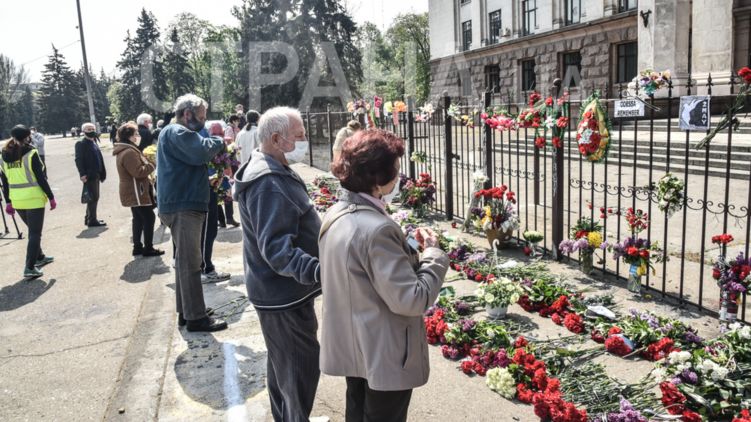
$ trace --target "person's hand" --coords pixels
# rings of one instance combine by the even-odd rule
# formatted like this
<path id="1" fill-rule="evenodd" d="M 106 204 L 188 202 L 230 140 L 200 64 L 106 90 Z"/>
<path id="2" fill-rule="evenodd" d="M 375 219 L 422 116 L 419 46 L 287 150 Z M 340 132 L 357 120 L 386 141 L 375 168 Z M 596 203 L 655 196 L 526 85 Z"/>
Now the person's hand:
<path id="1" fill-rule="evenodd" d="M 423 249 L 430 247 L 438 247 L 438 236 L 432 229 L 428 228 L 418 228 L 415 232 L 415 239 L 419 242 Z"/>
<path id="2" fill-rule="evenodd" d="M 89 178 L 85 175 L 83 176 L 81 176 L 80 179 L 83 183 L 86 183 L 88 179 Z"/>
<path id="3" fill-rule="evenodd" d="M 49 200 L 50 206 L 50 210 L 55 210 L 57 206 L 56 200 L 55 199 L 51 199 Z"/>
<path id="4" fill-rule="evenodd" d="M 5 208 L 5 212 L 10 215 L 14 215 L 15 214 L 15 210 L 12 205 L 11 203 L 7 203 Z"/>
<path id="5" fill-rule="evenodd" d="M 211 136 L 218 136 L 223 138 L 224 136 L 224 131 L 221 124 L 217 122 L 214 122 L 210 127 L 210 128 L 209 132 Z"/>

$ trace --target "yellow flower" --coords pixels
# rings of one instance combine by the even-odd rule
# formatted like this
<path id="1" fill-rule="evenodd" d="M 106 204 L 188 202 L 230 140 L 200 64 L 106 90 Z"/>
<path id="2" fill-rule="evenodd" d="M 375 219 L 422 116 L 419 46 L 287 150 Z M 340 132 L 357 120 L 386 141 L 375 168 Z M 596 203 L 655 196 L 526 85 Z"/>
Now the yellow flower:
<path id="1" fill-rule="evenodd" d="M 637 274 L 638 276 L 642 276 L 646 274 L 647 272 L 647 267 L 646 263 L 642 263 L 638 268 L 637 270 Z"/>
<path id="2" fill-rule="evenodd" d="M 593 248 L 599 248 L 603 241 L 602 236 L 599 232 L 594 231 L 589 233 L 587 237 L 589 242 L 589 245 Z"/>

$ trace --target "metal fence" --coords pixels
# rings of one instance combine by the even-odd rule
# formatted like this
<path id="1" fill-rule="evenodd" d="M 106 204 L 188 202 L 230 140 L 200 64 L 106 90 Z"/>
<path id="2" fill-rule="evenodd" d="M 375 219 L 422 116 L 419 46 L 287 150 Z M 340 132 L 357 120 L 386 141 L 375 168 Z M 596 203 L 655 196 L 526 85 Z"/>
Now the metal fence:
<path id="1" fill-rule="evenodd" d="M 742 252 L 748 255 L 751 200 L 751 130 L 743 128 L 735 133 L 730 129 L 699 151 L 694 147 L 706 134 L 679 130 L 677 126 L 680 97 L 673 93 L 710 95 L 716 110 L 723 110 L 729 96 L 711 96 L 714 85 L 710 76 L 708 83 L 698 86 L 688 83 L 679 87 L 669 85 L 664 98 L 649 98 L 645 117 L 614 119 L 610 155 L 601 163 L 590 163 L 579 154 L 575 139 L 580 109 L 586 90 L 580 87 L 577 97 L 568 99 L 570 121 L 562 149 L 535 148 L 533 129 L 495 130 L 483 125 L 474 110 L 500 104 L 514 115 L 527 106 L 485 94 L 484 104 L 465 105 L 460 108 L 474 119 L 474 126 L 456 123 L 447 113 L 452 98 L 444 97 L 440 108 L 426 121 L 415 121 L 415 112 L 402 113 L 398 120 L 382 119 L 381 126 L 396 133 L 406 141 L 407 150 L 401 166 L 411 178 L 425 171 L 433 176 L 438 192 L 434 210 L 445 215 L 447 219 L 464 219 L 473 189 L 473 172 L 483 171 L 493 185 L 504 184 L 517 193 L 517 208 L 521 221 L 517 240 L 526 229 L 544 232 L 544 248 L 554 258 L 574 260 L 578 257 L 559 256 L 557 246 L 581 215 L 601 220 L 609 243 L 620 241 L 629 235 L 625 217 L 615 213 L 604 219 L 600 218 L 600 208 L 617 210 L 631 207 L 649 212 L 651 224 L 645 236 L 652 242 L 659 241 L 671 259 L 656 266 L 655 272 L 645 277 L 645 287 L 652 292 L 681 306 L 689 305 L 712 314 L 719 309 L 720 291 L 713 277 L 711 260 L 719 253 L 710 238 L 716 234 L 730 232 L 737 241 L 729 248 L 728 257 Z M 328 112 L 304 114 L 312 142 L 311 165 L 327 170 L 335 132 L 353 117 L 349 112 Z M 652 185 L 667 172 L 671 172 L 685 181 L 684 195 L 686 199 L 683 209 L 670 218 L 657 209 L 657 194 Z M 604 251 L 597 266 L 605 275 L 603 279 L 626 280 L 629 268 Z M 603 102 L 610 115 L 614 98 L 608 98 L 609 87 L 603 87 Z M 414 150 L 427 156 L 425 163 L 408 160 Z M 744 294 L 739 319 L 746 321 L 747 302 Z M 734 77 L 727 83 L 731 94 L 739 87 Z"/>

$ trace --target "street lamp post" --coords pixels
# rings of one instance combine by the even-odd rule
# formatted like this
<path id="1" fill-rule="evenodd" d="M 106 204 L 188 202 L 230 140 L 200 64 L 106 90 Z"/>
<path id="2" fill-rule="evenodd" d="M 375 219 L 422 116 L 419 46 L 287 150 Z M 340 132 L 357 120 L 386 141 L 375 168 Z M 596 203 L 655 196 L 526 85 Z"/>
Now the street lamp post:
<path id="1" fill-rule="evenodd" d="M 95 115 L 90 77 L 85 44 L 80 5 L 80 0 L 76 0 L 78 16 L 80 36 L 81 45 L 82 49 L 83 65 L 84 77 L 86 86 L 88 105 L 91 123 L 95 124 L 98 129 L 99 127 Z"/>

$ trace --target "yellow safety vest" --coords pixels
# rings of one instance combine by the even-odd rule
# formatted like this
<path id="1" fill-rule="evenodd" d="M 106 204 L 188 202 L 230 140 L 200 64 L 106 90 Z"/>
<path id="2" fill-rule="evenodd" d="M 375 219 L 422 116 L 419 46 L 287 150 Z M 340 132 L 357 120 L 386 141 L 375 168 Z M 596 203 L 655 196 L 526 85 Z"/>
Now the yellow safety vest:
<path id="1" fill-rule="evenodd" d="M 9 163 L 3 162 L 3 170 L 8 180 L 11 203 L 15 209 L 33 209 L 44 208 L 48 199 L 46 195 L 39 185 L 37 180 L 32 170 L 32 161 L 33 155 L 38 153 L 36 149 L 32 149 L 19 160 L 14 162 Z"/>

